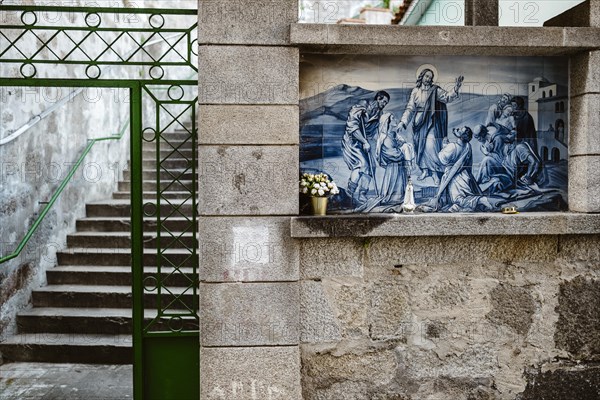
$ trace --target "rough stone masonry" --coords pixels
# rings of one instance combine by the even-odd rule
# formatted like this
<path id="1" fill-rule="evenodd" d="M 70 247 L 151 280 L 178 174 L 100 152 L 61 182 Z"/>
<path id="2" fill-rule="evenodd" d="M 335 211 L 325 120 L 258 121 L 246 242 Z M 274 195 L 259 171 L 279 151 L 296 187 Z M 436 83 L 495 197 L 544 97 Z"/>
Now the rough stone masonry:
<path id="1" fill-rule="evenodd" d="M 373 239 L 301 239 L 301 317 L 302 391 L 306 399 L 596 399 L 600 389 L 600 373 L 598 369 L 600 317 L 600 235 L 574 236 L 381 238 Z"/>

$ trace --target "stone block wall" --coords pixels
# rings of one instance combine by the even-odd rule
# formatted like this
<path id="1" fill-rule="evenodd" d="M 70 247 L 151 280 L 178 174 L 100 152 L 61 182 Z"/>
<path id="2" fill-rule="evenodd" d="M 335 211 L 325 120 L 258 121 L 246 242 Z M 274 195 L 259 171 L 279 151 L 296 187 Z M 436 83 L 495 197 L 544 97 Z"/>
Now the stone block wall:
<path id="1" fill-rule="evenodd" d="M 298 213 L 298 84 L 299 50 L 289 46 L 289 26 L 299 18 L 297 0 L 225 2 L 210 0 L 200 0 L 199 5 L 200 46 L 199 119 L 199 186 L 201 291 L 201 399 L 300 399 L 299 306 L 299 245 L 290 238 L 290 217 Z"/>
<path id="2" fill-rule="evenodd" d="M 598 78 L 600 77 L 600 51 L 589 51 L 571 57 L 570 62 L 571 73 L 570 106 L 571 134 L 569 140 L 569 198 L 570 210 L 578 212 L 600 212 L 600 197 L 596 194 L 600 193 L 600 135 L 598 135 L 598 127 L 600 123 L 600 86 Z"/>
<path id="3" fill-rule="evenodd" d="M 599 102 L 600 87 L 598 78 L 600 77 L 600 51 L 590 51 L 573 56 L 570 61 L 571 75 L 571 93 L 570 118 L 573 123 L 572 130 L 576 134 L 569 136 L 569 170 L 570 182 L 569 189 L 574 191 L 569 193 L 570 209 L 577 212 L 600 212 L 600 157 L 600 135 L 598 135 L 599 119 Z M 600 27 L 600 3 L 596 0 L 588 0 L 577 7 L 553 19 L 551 25 L 580 26 Z M 573 19 L 580 19 L 579 23 L 573 23 Z"/>
<path id="4" fill-rule="evenodd" d="M 594 399 L 599 395 L 600 373 L 597 364 L 600 354 L 600 313 L 600 235 L 528 236 L 310 239 L 300 239 L 300 271 L 302 388 L 304 399 L 541 399 Z"/>

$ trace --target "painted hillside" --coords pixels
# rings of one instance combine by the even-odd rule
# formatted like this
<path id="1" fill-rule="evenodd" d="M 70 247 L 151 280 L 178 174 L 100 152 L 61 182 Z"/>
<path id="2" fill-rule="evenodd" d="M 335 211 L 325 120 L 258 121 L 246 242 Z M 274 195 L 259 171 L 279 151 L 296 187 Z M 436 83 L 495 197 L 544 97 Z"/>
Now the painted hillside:
<path id="1" fill-rule="evenodd" d="M 365 89 L 357 86 L 339 85 L 312 97 L 300 100 L 300 150 L 301 170 L 306 171 L 322 171 L 328 173 L 343 189 L 348 179 L 349 171 L 342 158 L 341 140 L 344 134 L 347 115 L 352 106 L 362 101 L 370 101 L 374 98 L 376 91 Z M 534 210 L 560 210 L 566 208 L 567 170 L 566 161 L 544 164 L 545 182 L 537 197 L 526 196 L 520 201 L 521 209 Z M 459 98 L 448 105 L 449 129 L 464 126 L 472 127 L 484 123 L 490 106 L 498 101 L 500 95 L 490 96 L 462 92 Z M 393 113 L 399 120 L 404 111 L 412 89 L 408 88 L 391 88 L 386 90 L 390 95 L 390 102 L 383 111 Z M 429 179 L 422 181 L 414 180 L 416 196 L 424 201 L 434 196 L 437 189 Z M 475 139 L 471 143 L 473 151 L 473 171 L 477 170 L 484 156 L 479 143 Z M 342 193 L 342 198 L 334 199 L 333 203 L 342 213 L 353 207 L 345 203 Z M 407 142 L 412 142 L 412 131 L 410 127 L 402 134 Z M 383 170 L 377 168 L 376 175 L 378 180 L 382 179 Z M 507 193 L 507 201 L 516 202 L 516 197 Z M 527 97 L 521 95 L 524 99 L 527 105 Z M 418 172 L 415 166 L 413 173 Z"/>

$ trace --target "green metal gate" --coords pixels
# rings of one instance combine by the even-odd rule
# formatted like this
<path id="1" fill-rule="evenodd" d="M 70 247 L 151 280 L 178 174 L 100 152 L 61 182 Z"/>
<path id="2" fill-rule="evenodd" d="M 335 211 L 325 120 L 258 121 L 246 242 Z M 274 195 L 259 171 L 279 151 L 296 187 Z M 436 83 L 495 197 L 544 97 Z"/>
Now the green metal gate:
<path id="1" fill-rule="evenodd" d="M 21 87 L 113 88 L 127 90 L 129 95 L 130 131 L 131 213 L 132 260 L 134 395 L 135 399 L 199 399 L 199 343 L 196 167 L 197 113 L 197 10 L 16 6 L 0 5 L 0 86 Z M 153 176 L 153 195 L 144 194 L 144 185 Z M 153 248 L 149 249 L 146 242 L 149 229 L 154 231 Z M 168 192 L 177 186 L 178 198 L 168 196 Z M 143 154 L 151 155 L 153 159 L 144 161 Z"/>

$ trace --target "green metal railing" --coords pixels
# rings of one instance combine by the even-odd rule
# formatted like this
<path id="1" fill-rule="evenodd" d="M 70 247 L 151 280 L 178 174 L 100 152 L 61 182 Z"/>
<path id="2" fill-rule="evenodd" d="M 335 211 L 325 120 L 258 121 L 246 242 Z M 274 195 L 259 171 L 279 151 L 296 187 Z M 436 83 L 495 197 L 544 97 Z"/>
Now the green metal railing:
<path id="1" fill-rule="evenodd" d="M 114 8 L 11 6 L 0 6 L 0 86 L 125 88 L 129 91 L 130 132 L 131 212 L 133 320 L 134 397 L 138 399 L 149 398 L 197 398 L 199 394 L 198 278 L 196 174 L 196 152 L 186 158 L 176 141 L 170 141 L 169 134 L 178 126 L 188 133 L 182 142 L 195 149 L 197 141 L 197 80 L 178 78 L 197 74 L 197 10 Z M 153 143 L 156 150 L 156 195 L 154 200 L 145 202 L 143 195 L 143 142 Z M 144 249 L 144 218 L 156 220 L 157 232 L 156 264 L 147 265 Z M 192 176 L 193 184 L 186 190 L 190 195 L 178 202 L 166 195 L 162 185 L 181 184 L 185 176 Z M 169 166 L 173 158 L 185 158 L 188 167 L 179 173 L 172 173 Z M 187 221 L 182 233 L 169 232 L 169 217 Z M 162 299 L 148 307 L 146 295 L 155 290 L 161 292 Z M 172 291 L 171 278 L 175 275 L 185 284 L 180 292 Z M 146 283 L 144 267 L 152 269 L 156 290 Z M 149 52 L 143 45 L 158 40 L 165 43 Z M 60 195 L 56 194 L 38 217 L 40 221 Z M 157 314 L 148 321 L 144 320 L 144 309 L 155 309 Z M 183 232 L 195 238 L 192 246 L 182 242 Z M 184 319 L 192 320 L 196 326 L 178 325 Z M 119 76 L 107 69 L 111 66 L 119 66 Z M 71 168 L 70 180 L 83 159 Z M 93 144 L 89 143 L 84 152 L 89 153 Z M 193 302 L 186 302 L 185 296 L 192 296 Z M 93 141 L 116 139 L 112 136 Z M 182 22 L 182 17 L 190 20 L 189 24 Z M 171 256 L 178 251 L 180 259 Z M 59 186 L 61 192 L 68 182 Z M 153 207 L 157 212 L 148 212 Z"/>
<path id="2" fill-rule="evenodd" d="M 34 116 L 26 123 L 11 133 L 6 137 L 0 137 L 0 146 L 7 144 L 17 139 L 21 135 L 33 127 L 54 112 L 67 104 L 83 92 L 84 88 L 82 87 L 72 91 L 66 96 L 39 114 Z M 147 40 L 142 45 L 143 48 L 148 48 L 162 43 L 161 40 Z M 196 76 L 198 72 L 194 72 L 185 79 L 190 80 Z M 128 56 L 133 54 L 136 50 L 129 52 Z M 119 67 L 117 65 L 111 65 L 109 68 Z M 165 88 L 164 90 L 169 90 Z"/>
<path id="3" fill-rule="evenodd" d="M 86 157 L 90 152 L 96 143 L 111 140 L 120 140 L 123 136 L 129 126 L 129 119 L 116 135 L 98 138 L 89 140 L 87 145 L 78 159 L 74 164 L 66 176 L 59 185 L 49 201 L 30 227 L 28 231 L 12 254 L 0 258 L 0 265 L 16 258 L 20 255 L 29 241 L 35 233 L 46 216 L 69 183 Z"/>

